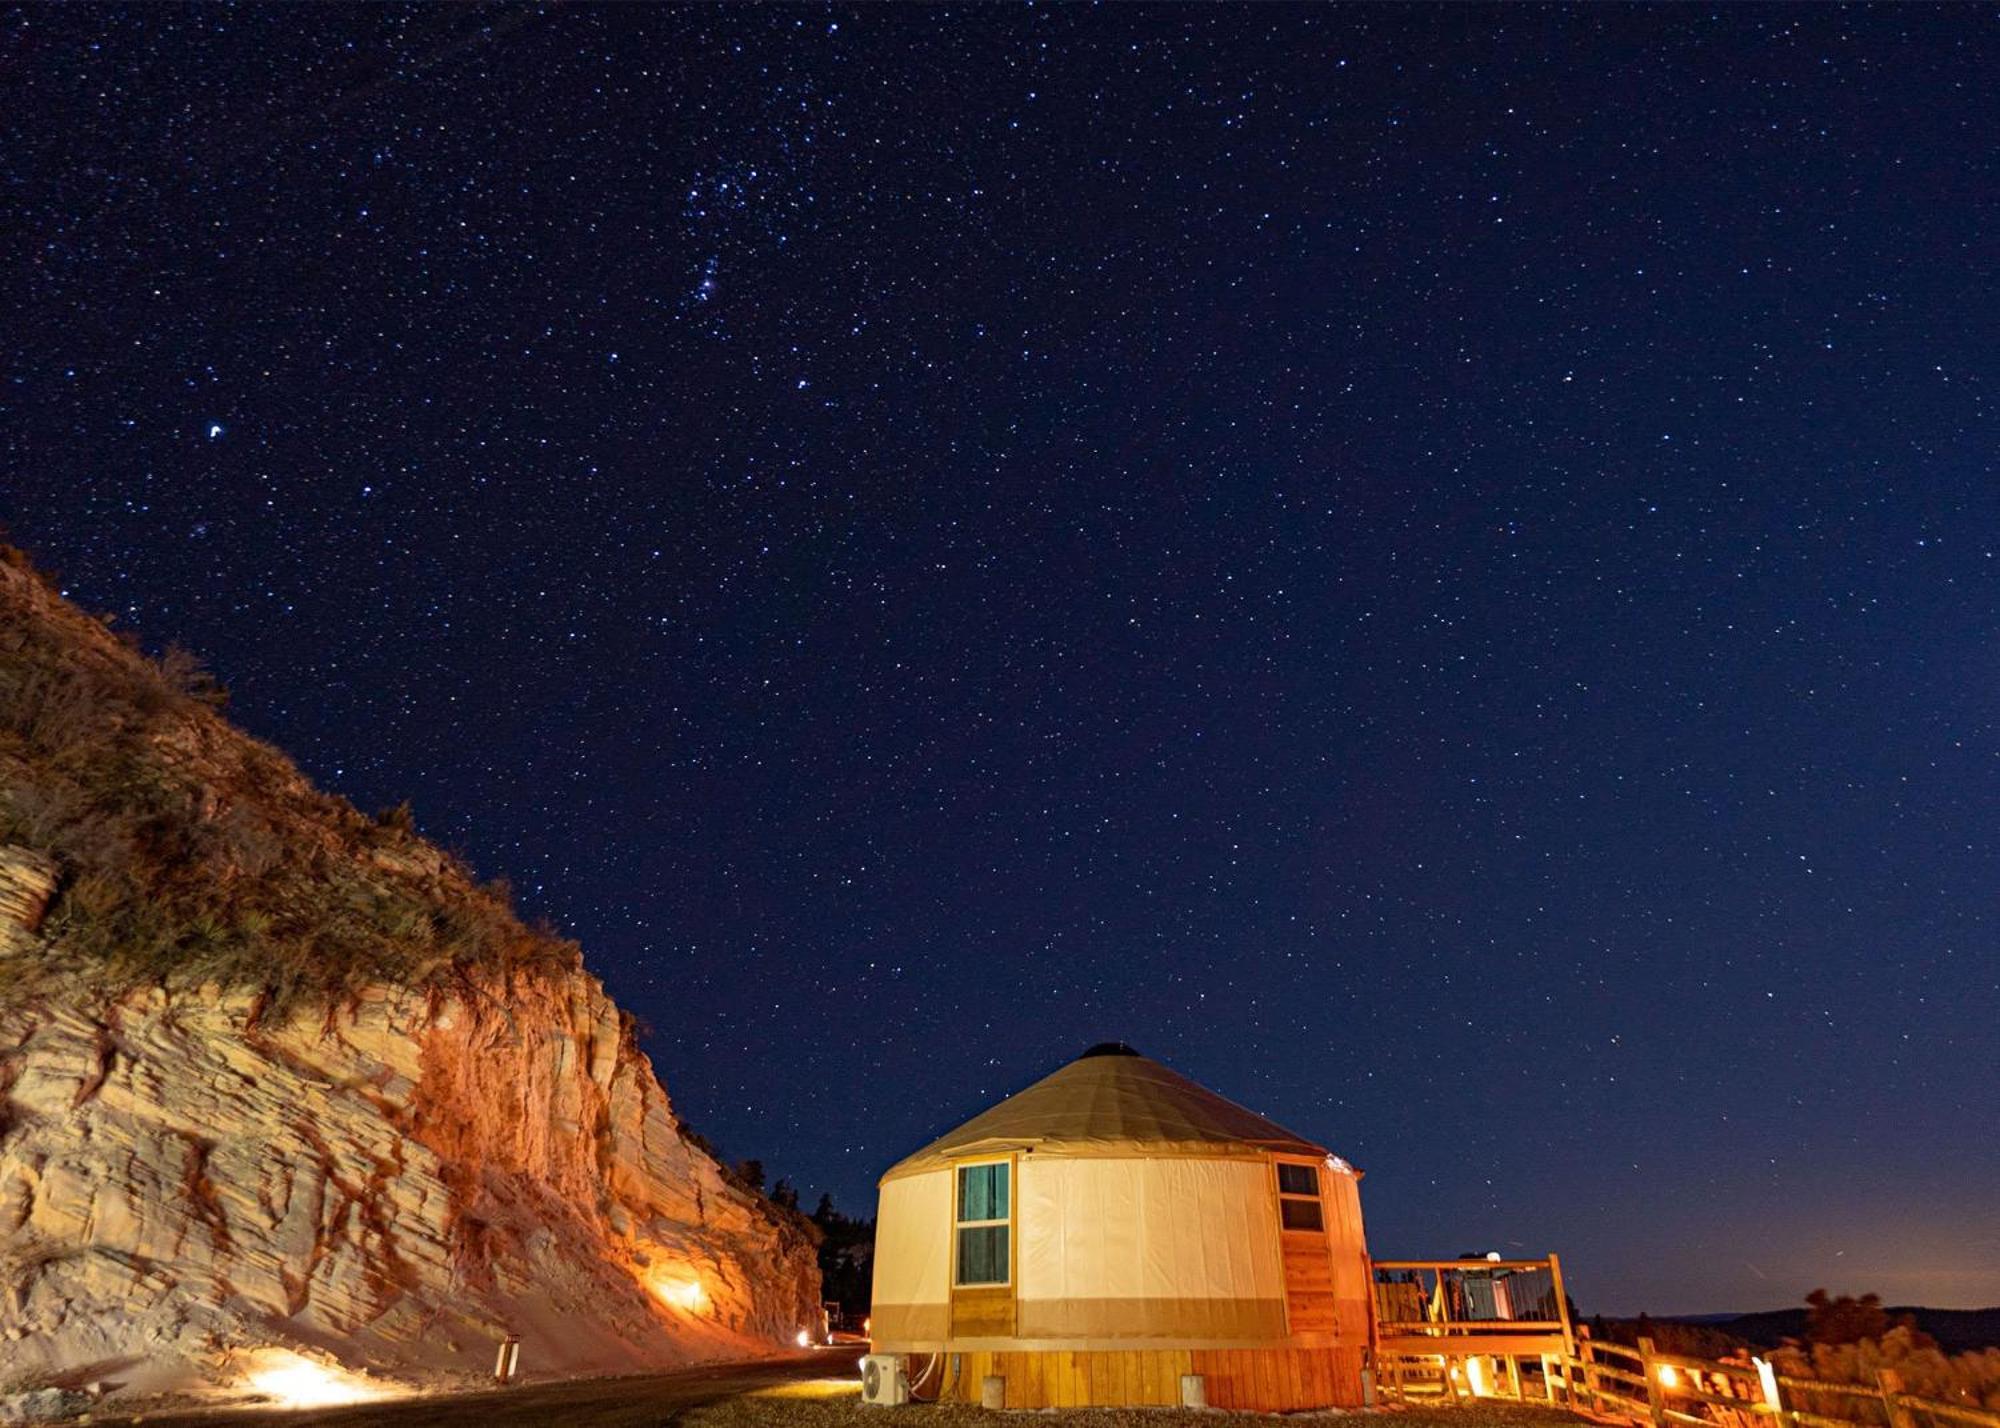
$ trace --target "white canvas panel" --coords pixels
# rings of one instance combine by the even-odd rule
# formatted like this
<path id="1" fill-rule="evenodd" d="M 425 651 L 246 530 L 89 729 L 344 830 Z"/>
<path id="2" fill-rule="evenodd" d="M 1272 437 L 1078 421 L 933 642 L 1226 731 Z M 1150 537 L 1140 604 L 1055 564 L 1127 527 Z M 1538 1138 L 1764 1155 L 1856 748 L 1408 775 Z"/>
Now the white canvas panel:
<path id="1" fill-rule="evenodd" d="M 1021 1163 L 1020 1298 L 1093 1300 L 1282 1299 L 1284 1291 L 1274 1203 L 1267 1164 L 1244 1160 L 1025 1157 Z"/>
<path id="2" fill-rule="evenodd" d="M 873 1298 L 876 1304 L 908 1305 L 948 1303 L 950 1294 L 950 1255 L 953 1226 L 953 1171 L 942 1169 L 883 1183 L 879 1191 Z"/>

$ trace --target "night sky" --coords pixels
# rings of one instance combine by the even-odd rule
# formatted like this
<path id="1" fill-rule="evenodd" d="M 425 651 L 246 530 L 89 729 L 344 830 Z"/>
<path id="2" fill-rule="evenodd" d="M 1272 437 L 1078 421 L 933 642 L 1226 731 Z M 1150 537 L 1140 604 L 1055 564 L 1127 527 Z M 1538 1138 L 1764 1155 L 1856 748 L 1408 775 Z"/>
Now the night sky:
<path id="1" fill-rule="evenodd" d="M 85 607 L 202 653 L 234 693 L 233 716 L 367 810 L 410 798 L 422 827 L 574 936 L 646 1036 L 680 1113 L 722 1147 L 861 1211 L 889 1162 L 1100 1039 L 1121 1038 L 1364 1166 L 1371 1247 L 1382 1257 L 1560 1250 L 1585 1311 L 1721 1311 L 1792 1304 L 1814 1285 L 1941 1305 L 2000 1302 L 2000 566 L 1993 358 L 2000 345 L 1994 12 L 1977 8 L 177 9 L 13 11 L 0 28 L 0 491 L 12 531 Z"/>

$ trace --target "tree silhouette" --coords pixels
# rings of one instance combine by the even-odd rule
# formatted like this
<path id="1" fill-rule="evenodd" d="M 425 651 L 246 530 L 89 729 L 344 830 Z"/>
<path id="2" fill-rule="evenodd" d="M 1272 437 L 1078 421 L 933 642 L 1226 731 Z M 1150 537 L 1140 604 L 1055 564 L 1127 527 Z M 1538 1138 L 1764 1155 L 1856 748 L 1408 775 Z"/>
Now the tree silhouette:
<path id="1" fill-rule="evenodd" d="M 1806 1295 L 1807 1313 L 1806 1340 L 1812 1344 L 1841 1345 L 1881 1339 L 1893 1328 L 1904 1327 L 1914 1331 L 1914 1318 L 1908 1314 L 1894 1319 L 1883 1309 L 1879 1294 L 1867 1293 L 1858 1298 L 1849 1295 L 1831 1296 L 1821 1287 Z"/>

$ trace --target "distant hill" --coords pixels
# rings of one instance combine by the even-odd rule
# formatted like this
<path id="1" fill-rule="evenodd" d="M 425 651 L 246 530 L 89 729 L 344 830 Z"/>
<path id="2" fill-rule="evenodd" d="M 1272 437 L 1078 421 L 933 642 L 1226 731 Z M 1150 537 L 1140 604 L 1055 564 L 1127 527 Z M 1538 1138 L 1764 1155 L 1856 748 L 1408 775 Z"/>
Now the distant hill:
<path id="1" fill-rule="evenodd" d="M 1911 1315 L 1920 1331 L 1931 1336 L 1947 1354 L 2000 1346 L 2000 1306 L 1977 1309 L 1936 1309 L 1919 1306 L 1892 1306 L 1887 1311 L 1893 1320 Z M 1774 1347 L 1787 1338 L 1800 1339 L 1805 1335 L 1808 1310 L 1801 1307 L 1744 1314 L 1676 1316 L 1670 1322 L 1695 1325 L 1725 1333 L 1758 1347 Z"/>

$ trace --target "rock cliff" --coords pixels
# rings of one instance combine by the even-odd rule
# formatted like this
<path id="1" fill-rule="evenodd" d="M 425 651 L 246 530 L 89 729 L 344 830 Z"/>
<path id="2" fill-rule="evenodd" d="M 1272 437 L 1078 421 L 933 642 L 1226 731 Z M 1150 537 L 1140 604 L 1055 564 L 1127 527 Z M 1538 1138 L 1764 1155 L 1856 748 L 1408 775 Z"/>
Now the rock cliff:
<path id="1" fill-rule="evenodd" d="M 313 789 L 286 759 L 225 723 L 214 691 L 185 660 L 149 661 L 70 606 L 14 552 L 0 558 L 0 1363 L 15 1382 L 121 1381 L 140 1389 L 239 1381 L 255 1354 L 278 1345 L 407 1380 L 490 1371 L 497 1339 L 518 1334 L 524 1372 L 613 1372 L 770 1351 L 812 1321 L 820 1288 L 807 1226 L 731 1178 L 681 1127 L 630 1026 L 568 944 L 514 920 L 502 889 L 477 887 L 454 859 L 418 839 L 400 814 L 372 820 Z"/>

